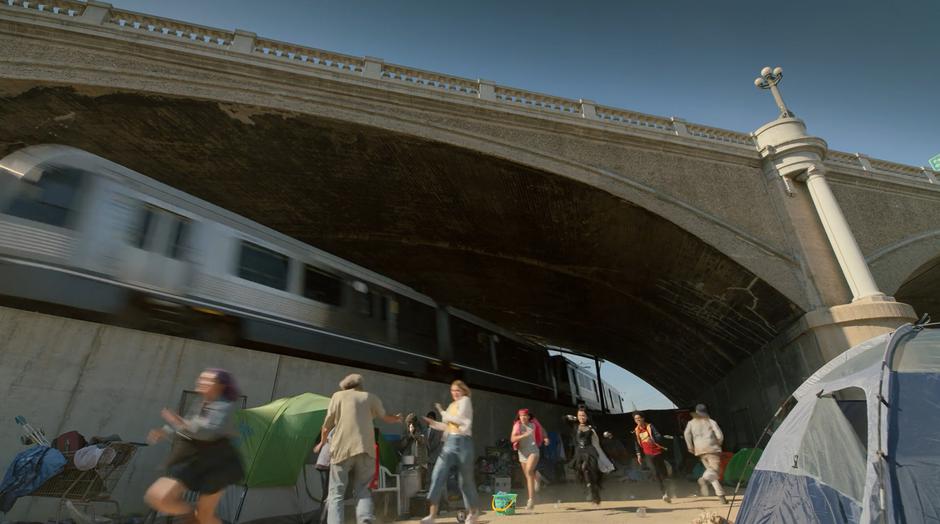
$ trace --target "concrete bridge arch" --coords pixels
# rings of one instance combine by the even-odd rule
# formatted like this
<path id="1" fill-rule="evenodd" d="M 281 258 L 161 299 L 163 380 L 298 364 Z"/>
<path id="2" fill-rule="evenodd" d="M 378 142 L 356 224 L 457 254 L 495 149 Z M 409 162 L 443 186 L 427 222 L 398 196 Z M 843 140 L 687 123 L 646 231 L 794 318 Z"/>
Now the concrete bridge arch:
<path id="1" fill-rule="evenodd" d="M 752 420 L 773 409 L 777 400 L 828 357 L 811 329 L 840 322 L 836 313 L 816 311 L 849 302 L 852 298 L 805 189 L 788 198 L 771 149 L 759 149 L 750 135 L 539 94 L 265 40 L 252 35 L 157 20 L 92 2 L 77 20 L 0 5 L 0 41 L 7 51 L 0 80 L 0 154 L 29 143 L 63 143 L 91 151 L 296 237 L 404 281 L 434 297 L 532 337 L 571 345 L 624 365 L 681 404 L 706 397 L 732 411 L 752 400 Z M 849 187 L 880 182 L 886 187 L 926 185 L 933 175 L 907 167 L 831 151 L 824 164 Z M 201 33 L 228 43 L 223 47 L 142 28 L 151 25 Z M 299 66 L 298 53 L 325 56 L 347 68 Z M 875 328 L 883 330 L 905 314 L 880 312 Z M 889 240 L 859 240 L 869 257 Z M 646 259 L 623 246 L 653 250 Z"/>

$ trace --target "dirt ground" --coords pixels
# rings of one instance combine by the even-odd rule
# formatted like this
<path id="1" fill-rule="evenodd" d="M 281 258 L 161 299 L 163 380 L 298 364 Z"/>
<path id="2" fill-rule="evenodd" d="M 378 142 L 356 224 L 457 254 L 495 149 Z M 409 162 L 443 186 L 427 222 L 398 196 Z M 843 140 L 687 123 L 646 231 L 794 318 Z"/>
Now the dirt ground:
<path id="1" fill-rule="evenodd" d="M 547 486 L 536 497 L 536 506 L 533 511 L 519 510 L 511 517 L 498 515 L 489 508 L 490 497 L 482 500 L 487 509 L 480 522 L 514 524 L 544 524 L 567 523 L 589 524 L 605 522 L 689 523 L 704 512 L 713 512 L 725 517 L 728 513 L 729 505 L 722 505 L 715 496 L 701 497 L 698 493 L 698 486 L 695 482 L 676 481 L 673 487 L 676 495 L 671 503 L 664 502 L 660 497 L 658 489 L 652 482 L 631 483 L 632 482 L 607 482 L 602 492 L 602 502 L 599 507 L 585 501 L 584 492 L 578 485 L 568 484 Z M 437 518 L 438 523 L 456 523 L 454 514 L 450 513 Z M 739 494 L 731 513 L 731 521 L 735 520 L 740 500 Z M 524 509 L 526 498 L 523 492 L 518 498 L 519 507 Z M 726 495 L 730 501 L 733 488 L 726 488 Z M 637 512 L 641 508 L 645 508 L 645 516 Z M 419 519 L 403 521 L 417 524 Z"/>

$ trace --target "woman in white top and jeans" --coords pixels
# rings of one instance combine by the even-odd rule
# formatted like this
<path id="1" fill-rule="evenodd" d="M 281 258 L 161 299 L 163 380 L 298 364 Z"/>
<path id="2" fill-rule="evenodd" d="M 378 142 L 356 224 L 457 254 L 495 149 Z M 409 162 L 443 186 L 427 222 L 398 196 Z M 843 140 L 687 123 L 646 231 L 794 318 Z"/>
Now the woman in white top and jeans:
<path id="1" fill-rule="evenodd" d="M 458 465 L 459 483 L 468 515 L 467 524 L 475 524 L 479 516 L 478 499 L 474 476 L 474 449 L 471 437 L 472 419 L 472 407 L 469 388 L 462 380 L 456 380 L 451 385 L 450 391 L 453 401 L 445 411 L 440 404 L 434 404 L 441 414 L 442 423 L 426 417 L 425 421 L 428 425 L 445 433 L 445 439 L 443 448 L 432 472 L 431 485 L 427 498 L 429 502 L 430 514 L 421 520 L 421 524 L 432 524 L 437 516 L 440 498 L 444 490 L 448 474 L 452 466 Z"/>

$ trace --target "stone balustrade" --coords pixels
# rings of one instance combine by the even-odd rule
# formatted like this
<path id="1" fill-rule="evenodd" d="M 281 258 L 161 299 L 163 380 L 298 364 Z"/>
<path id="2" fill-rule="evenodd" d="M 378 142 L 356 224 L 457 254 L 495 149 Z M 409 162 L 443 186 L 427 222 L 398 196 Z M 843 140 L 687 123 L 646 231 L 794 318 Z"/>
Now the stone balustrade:
<path id="1" fill-rule="evenodd" d="M 251 48 L 251 52 L 295 62 L 300 63 L 325 67 L 344 72 L 362 74 L 366 62 L 363 58 L 337 53 L 266 39 L 256 37 Z"/>
<path id="2" fill-rule="evenodd" d="M 601 120 L 625 125 L 674 134 L 676 129 L 671 119 L 632 111 L 602 106 L 597 106 L 596 111 L 597 117 Z"/>
<path id="3" fill-rule="evenodd" d="M 678 118 L 668 118 L 599 105 L 587 100 L 574 100 L 500 85 L 490 81 L 469 79 L 387 63 L 377 58 L 351 56 L 259 37 L 253 33 L 241 30 L 229 31 L 114 8 L 110 4 L 93 0 L 82 2 L 71 0 L 0 0 L 0 8 L 22 9 L 43 15 L 74 18 L 77 22 L 107 25 L 127 31 L 142 31 L 167 38 L 197 43 L 231 52 L 239 52 L 305 66 L 319 67 L 347 74 L 494 102 L 508 106 L 534 110 L 544 114 L 558 115 L 606 123 L 712 143 L 752 149 L 756 149 L 756 142 L 751 134 L 686 122 Z M 903 177 L 909 180 L 936 184 L 940 174 L 929 169 L 869 158 L 864 155 L 829 150 L 826 161 L 832 167 Z"/>
<path id="4" fill-rule="evenodd" d="M 27 9 L 31 9 L 40 12 L 66 16 L 81 16 L 86 6 L 85 3 L 72 0 L 51 0 L 35 1 L 31 0 L 27 1 L 21 0 L 3 0 L 3 5 L 10 7 L 17 7 Z"/>
<path id="5" fill-rule="evenodd" d="M 107 23 L 126 29 L 142 30 L 181 39 L 224 47 L 230 46 L 234 36 L 231 32 L 164 18 L 146 15 L 135 12 L 110 8 L 110 15 L 105 18 Z"/>
<path id="6" fill-rule="evenodd" d="M 477 97 L 480 92 L 480 86 L 478 81 L 396 65 L 392 64 L 387 64 L 377 59 L 372 59 L 378 66 L 380 73 L 379 78 L 406 83 Z"/>
<path id="7" fill-rule="evenodd" d="M 494 85 L 494 99 L 509 103 L 546 111 L 571 114 L 581 116 L 581 103 L 580 101 L 557 97 L 509 87 Z"/>

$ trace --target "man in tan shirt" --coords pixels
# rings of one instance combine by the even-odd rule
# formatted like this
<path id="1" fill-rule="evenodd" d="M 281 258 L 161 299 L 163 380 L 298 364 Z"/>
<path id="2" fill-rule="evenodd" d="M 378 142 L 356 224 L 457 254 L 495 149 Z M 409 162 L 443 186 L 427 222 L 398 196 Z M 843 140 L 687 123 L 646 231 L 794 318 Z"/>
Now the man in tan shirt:
<path id="1" fill-rule="evenodd" d="M 342 524 L 344 515 L 343 499 L 347 484 L 353 485 L 353 496 L 357 500 L 356 513 L 358 524 L 374 523 L 373 504 L 369 487 L 375 468 L 375 441 L 373 420 L 377 418 L 387 423 L 401 423 L 401 415 L 386 415 L 384 406 L 377 396 L 363 390 L 361 374 L 351 374 L 340 382 L 340 390 L 333 395 L 322 427 L 320 443 L 315 448 L 315 453 L 319 451 L 329 432 L 333 430 L 330 446 L 331 460 L 328 498 L 326 504 L 328 524 Z"/>

